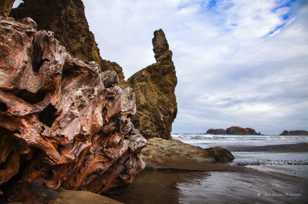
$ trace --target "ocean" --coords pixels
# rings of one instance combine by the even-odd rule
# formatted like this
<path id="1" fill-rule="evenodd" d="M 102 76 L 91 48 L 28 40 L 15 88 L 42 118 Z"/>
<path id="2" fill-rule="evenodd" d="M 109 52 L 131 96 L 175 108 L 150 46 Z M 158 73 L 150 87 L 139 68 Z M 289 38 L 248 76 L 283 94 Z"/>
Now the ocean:
<path id="1" fill-rule="evenodd" d="M 287 147 L 287 145 L 308 143 L 308 136 L 286 136 L 264 135 L 218 135 L 196 134 L 174 134 L 172 138 L 177 139 L 187 143 L 204 148 L 219 146 L 230 150 L 235 157 L 233 163 L 262 171 L 267 171 L 283 173 L 289 175 L 308 178 L 308 152 L 294 149 L 290 151 Z M 273 148 L 273 146 L 278 148 Z"/>

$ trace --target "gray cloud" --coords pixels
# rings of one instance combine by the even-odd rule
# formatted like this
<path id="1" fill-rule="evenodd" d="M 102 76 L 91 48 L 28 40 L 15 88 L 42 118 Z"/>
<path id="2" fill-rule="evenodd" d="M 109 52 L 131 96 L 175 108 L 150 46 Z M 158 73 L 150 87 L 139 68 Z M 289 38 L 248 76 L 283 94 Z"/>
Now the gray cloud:
<path id="1" fill-rule="evenodd" d="M 253 127 L 267 133 L 277 133 L 285 129 L 308 129 L 308 85 L 308 29 L 307 25 L 308 13 L 308 5 L 301 4 L 293 11 L 294 17 L 287 26 L 277 32 L 272 36 L 263 37 L 278 25 L 286 23 L 279 15 L 290 11 L 286 8 L 276 13 L 271 12 L 278 2 L 274 0 L 256 1 L 234 0 L 232 5 L 220 5 L 213 11 L 200 6 L 207 2 L 200 0 L 189 1 L 167 0 L 145 1 L 139 0 L 115 1 L 101 0 L 89 0 L 85 2 L 87 17 L 102 52 L 103 57 L 119 62 L 123 67 L 127 77 L 144 67 L 154 62 L 151 41 L 153 30 L 160 28 L 164 28 L 173 52 L 179 83 L 176 91 L 179 105 L 179 113 L 173 128 L 173 132 L 185 132 L 204 131 L 208 128 L 226 127 L 232 125 L 237 125 Z"/>

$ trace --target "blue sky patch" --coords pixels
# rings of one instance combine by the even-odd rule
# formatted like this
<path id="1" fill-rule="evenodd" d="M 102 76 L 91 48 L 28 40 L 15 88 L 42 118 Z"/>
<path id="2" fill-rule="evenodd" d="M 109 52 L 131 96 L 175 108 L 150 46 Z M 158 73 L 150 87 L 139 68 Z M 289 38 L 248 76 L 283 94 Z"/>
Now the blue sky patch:
<path id="1" fill-rule="evenodd" d="M 280 31 L 286 27 L 293 18 L 294 20 L 294 18 L 296 14 L 296 4 L 300 2 L 297 0 L 277 0 L 277 4 L 279 5 L 272 9 L 272 12 L 275 13 L 279 12 L 280 9 L 288 9 L 288 11 L 280 16 L 280 17 L 283 21 L 282 23 L 278 25 L 273 29 L 266 34 L 265 37 L 272 36 L 276 33 Z"/>
<path id="2" fill-rule="evenodd" d="M 209 0 L 207 3 L 207 7 L 208 9 L 212 9 L 216 7 L 217 5 L 217 0 Z"/>

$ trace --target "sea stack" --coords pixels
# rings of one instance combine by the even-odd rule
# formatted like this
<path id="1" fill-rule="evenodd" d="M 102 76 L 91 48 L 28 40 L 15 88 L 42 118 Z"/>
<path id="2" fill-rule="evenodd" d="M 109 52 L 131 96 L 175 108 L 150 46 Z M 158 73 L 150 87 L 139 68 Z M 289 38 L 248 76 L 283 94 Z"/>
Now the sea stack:
<path id="1" fill-rule="evenodd" d="M 133 118 L 134 124 L 146 138 L 158 137 L 166 139 L 171 139 L 171 133 L 172 125 L 177 113 L 177 105 L 175 93 L 175 89 L 177 82 L 175 67 L 172 60 L 172 52 L 169 48 L 169 45 L 164 32 L 161 29 L 154 32 L 154 37 L 152 41 L 153 45 L 153 50 L 155 55 L 156 63 L 145 68 L 138 72 L 128 79 L 128 83 L 134 90 L 136 95 L 137 113 Z"/>

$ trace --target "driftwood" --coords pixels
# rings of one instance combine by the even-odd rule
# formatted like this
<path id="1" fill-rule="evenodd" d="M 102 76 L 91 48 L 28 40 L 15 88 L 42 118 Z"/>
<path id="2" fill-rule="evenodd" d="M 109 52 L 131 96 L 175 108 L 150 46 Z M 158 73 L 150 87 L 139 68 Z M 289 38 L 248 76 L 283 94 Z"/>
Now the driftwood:
<path id="1" fill-rule="evenodd" d="M 55 38 L 52 32 L 36 30 L 36 23 L 30 18 L 26 18 L 18 22 L 11 18 L 0 17 L 0 166 L 0 185 L 4 188 L 6 184 L 16 180 L 20 182 L 36 183 L 54 189 L 62 187 L 69 189 L 81 189 L 99 193 L 104 192 L 114 187 L 125 184 L 130 183 L 137 173 L 145 167 L 139 156 L 140 150 L 145 146 L 146 141 L 132 123 L 130 118 L 136 113 L 135 96 L 130 88 L 121 88 L 116 85 L 118 79 L 116 74 L 112 71 L 101 72 L 97 64 L 93 62 L 84 62 L 72 57 L 66 50 Z"/>

